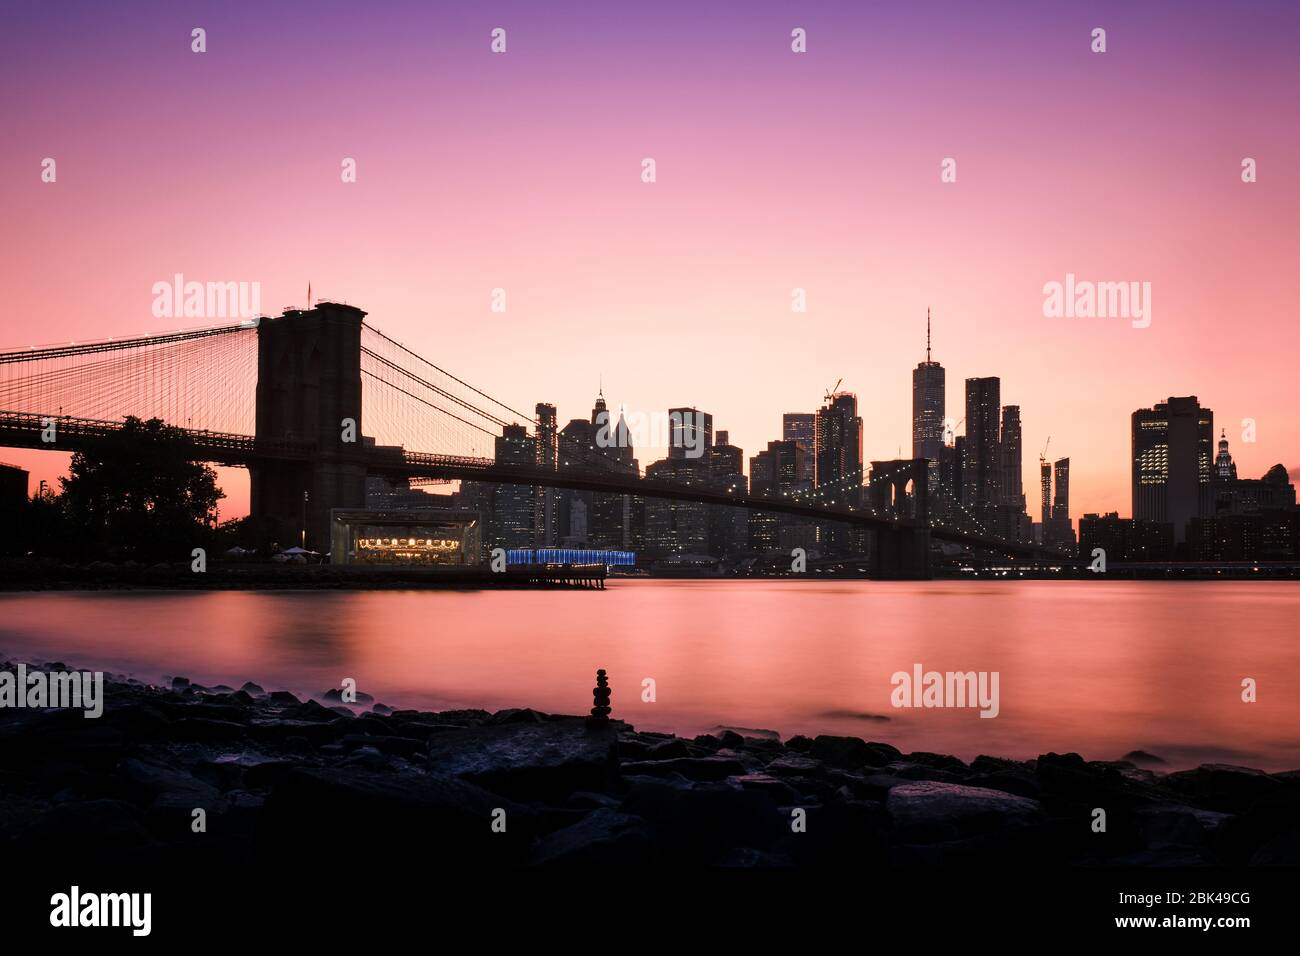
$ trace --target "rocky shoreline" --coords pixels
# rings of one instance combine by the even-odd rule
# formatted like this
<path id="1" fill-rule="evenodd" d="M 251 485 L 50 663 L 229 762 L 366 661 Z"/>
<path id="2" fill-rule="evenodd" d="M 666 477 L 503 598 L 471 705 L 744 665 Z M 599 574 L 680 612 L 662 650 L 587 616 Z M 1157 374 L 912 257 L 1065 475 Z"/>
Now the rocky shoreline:
<path id="1" fill-rule="evenodd" d="M 1086 761 L 1077 755 L 1049 753 L 1024 762 L 981 755 L 971 762 L 850 737 L 752 736 L 725 729 L 691 739 L 638 731 L 617 720 L 593 728 L 585 719 L 526 710 L 397 711 L 364 697 L 346 707 L 338 690 L 321 694 L 323 703 L 257 687 L 201 687 L 179 677 L 162 686 L 106 675 L 103 717 L 88 720 L 80 710 L 0 709 L 0 846 L 8 855 L 74 853 L 78 860 L 140 865 L 325 866 L 373 874 L 376 866 L 435 860 L 439 866 L 575 864 L 594 869 L 632 865 L 851 867 L 924 864 L 1004 866 L 1228 866 L 1300 863 L 1300 771 L 1273 773 L 1218 764 L 1165 774 L 1125 761 Z M 1095 832 L 1097 809 L 1105 810 L 1106 832 Z M 63 672 L 63 663 L 28 666 Z"/>

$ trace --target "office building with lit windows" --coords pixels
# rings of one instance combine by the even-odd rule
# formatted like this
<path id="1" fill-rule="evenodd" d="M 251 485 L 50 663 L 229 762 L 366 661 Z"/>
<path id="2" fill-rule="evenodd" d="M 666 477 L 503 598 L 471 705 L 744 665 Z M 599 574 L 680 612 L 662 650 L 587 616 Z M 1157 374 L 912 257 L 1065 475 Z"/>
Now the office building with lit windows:
<path id="1" fill-rule="evenodd" d="M 1213 411 L 1200 406 L 1196 396 L 1171 398 L 1150 408 L 1135 410 L 1132 415 L 1132 510 L 1134 519 L 1172 523 L 1176 543 L 1184 542 L 1188 523 L 1192 518 L 1212 515 L 1214 507 L 1214 456 Z"/>

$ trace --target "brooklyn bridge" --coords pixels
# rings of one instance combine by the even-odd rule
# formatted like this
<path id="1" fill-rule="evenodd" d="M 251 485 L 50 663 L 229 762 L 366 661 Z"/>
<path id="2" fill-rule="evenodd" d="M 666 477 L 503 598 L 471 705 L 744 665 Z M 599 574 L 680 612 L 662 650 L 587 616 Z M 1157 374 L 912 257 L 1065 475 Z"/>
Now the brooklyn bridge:
<path id="1" fill-rule="evenodd" d="M 597 449 L 559 446 L 557 467 L 497 462 L 492 455 L 493 444 L 507 426 L 519 426 L 535 437 L 538 422 L 397 342 L 366 321 L 366 312 L 349 305 L 321 302 L 313 308 L 221 326 L 0 351 L 0 446 L 73 452 L 90 449 L 130 416 L 161 419 L 184 434 L 191 460 L 249 468 L 252 517 L 279 531 L 281 539 L 328 543 L 331 510 L 364 508 L 367 477 L 472 481 L 569 489 L 740 507 L 868 529 L 873 569 L 882 577 L 928 577 L 932 539 L 1023 562 L 1061 563 L 1067 556 L 992 534 L 954 501 L 932 506 L 925 459 L 874 461 L 862 495 L 841 495 L 823 486 L 803 494 L 754 494 L 645 478 L 635 471 L 612 468 Z M 567 467 L 598 458 L 601 468 Z"/>

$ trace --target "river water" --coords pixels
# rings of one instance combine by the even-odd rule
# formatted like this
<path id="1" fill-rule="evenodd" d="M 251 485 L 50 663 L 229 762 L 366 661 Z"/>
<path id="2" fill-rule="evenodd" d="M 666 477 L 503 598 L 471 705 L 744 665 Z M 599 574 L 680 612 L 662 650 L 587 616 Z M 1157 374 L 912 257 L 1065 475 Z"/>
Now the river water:
<path id="1" fill-rule="evenodd" d="M 0 653 L 24 660 L 62 660 L 81 669 L 104 669 L 152 680 L 179 674 L 203 684 L 257 682 L 267 688 L 317 696 L 347 678 L 389 706 L 432 709 L 529 706 L 548 712 L 585 713 L 596 667 L 609 671 L 615 715 L 642 729 L 694 734 L 722 725 L 791 734 L 848 734 L 971 759 L 979 753 L 1024 758 L 1051 750 L 1081 752 L 1087 759 L 1116 759 L 1135 748 L 1155 754 L 1174 768 L 1219 761 L 1275 770 L 1300 768 L 1300 582 L 833 582 L 613 580 L 606 591 L 55 592 L 0 595 Z M 971 708 L 895 708 L 891 678 L 920 664 L 924 671 L 997 672 L 998 715 L 990 720 Z M 1244 678 L 1257 682 L 1257 702 L 1242 702 Z M 655 700 L 641 689 L 652 679 Z"/>

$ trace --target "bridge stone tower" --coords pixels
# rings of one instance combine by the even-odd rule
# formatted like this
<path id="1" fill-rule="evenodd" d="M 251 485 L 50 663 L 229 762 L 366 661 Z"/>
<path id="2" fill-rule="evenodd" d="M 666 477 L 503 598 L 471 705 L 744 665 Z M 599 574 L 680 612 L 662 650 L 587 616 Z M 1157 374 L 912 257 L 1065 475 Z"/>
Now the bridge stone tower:
<path id="1" fill-rule="evenodd" d="M 894 528 L 873 531 L 872 565 L 875 577 L 921 579 L 930 578 L 929 555 L 929 459 L 899 459 L 887 461 L 873 461 L 868 493 L 869 505 L 878 512 L 892 516 L 901 523 Z"/>
<path id="2" fill-rule="evenodd" d="M 330 509 L 365 507 L 365 468 L 362 449 L 360 346 L 363 311 L 347 305 L 323 303 L 307 311 L 287 310 L 283 316 L 262 319 L 258 327 L 258 371 L 256 393 L 256 437 L 259 442 L 290 441 L 315 446 L 307 461 L 277 461 L 271 457 L 251 466 L 251 516 L 282 548 L 303 544 L 311 550 L 327 551 L 330 543 Z M 353 421 L 352 442 L 344 442 L 345 418 Z"/>

